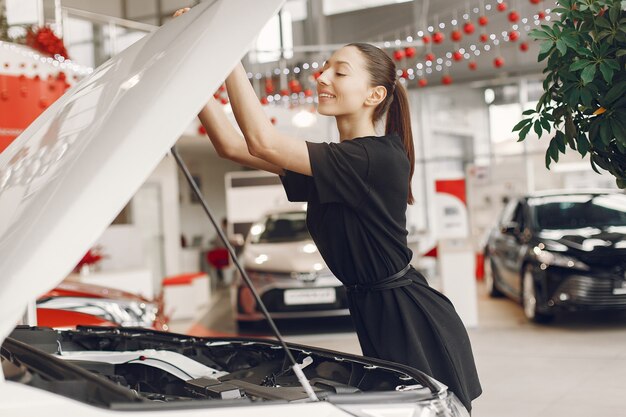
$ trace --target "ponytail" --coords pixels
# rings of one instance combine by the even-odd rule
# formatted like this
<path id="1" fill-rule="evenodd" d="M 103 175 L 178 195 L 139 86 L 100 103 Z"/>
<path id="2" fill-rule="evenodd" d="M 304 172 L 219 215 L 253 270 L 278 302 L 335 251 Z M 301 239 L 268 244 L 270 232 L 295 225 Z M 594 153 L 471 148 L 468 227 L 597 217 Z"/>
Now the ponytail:
<path id="1" fill-rule="evenodd" d="M 387 116 L 385 134 L 389 134 L 396 132 L 402 139 L 410 164 L 410 172 L 408 186 L 408 195 L 407 204 L 413 204 L 414 200 L 411 183 L 414 172 L 415 163 L 414 146 L 411 125 L 408 99 L 406 91 L 399 81 L 396 81 L 392 88 L 393 92 L 389 108 L 387 112 Z"/>
<path id="2" fill-rule="evenodd" d="M 382 49 L 367 43 L 353 43 L 346 45 L 355 47 L 361 52 L 366 60 L 367 69 L 370 74 L 370 86 L 384 86 L 387 92 L 387 96 L 375 109 L 372 116 L 373 122 L 380 121 L 385 114 L 387 115 L 385 134 L 390 134 L 396 132 L 402 139 L 410 164 L 410 173 L 408 181 L 408 193 L 407 204 L 413 204 L 414 200 L 412 192 L 411 182 L 414 171 L 415 159 L 408 100 L 406 91 L 397 79 L 397 70 L 394 62 Z"/>

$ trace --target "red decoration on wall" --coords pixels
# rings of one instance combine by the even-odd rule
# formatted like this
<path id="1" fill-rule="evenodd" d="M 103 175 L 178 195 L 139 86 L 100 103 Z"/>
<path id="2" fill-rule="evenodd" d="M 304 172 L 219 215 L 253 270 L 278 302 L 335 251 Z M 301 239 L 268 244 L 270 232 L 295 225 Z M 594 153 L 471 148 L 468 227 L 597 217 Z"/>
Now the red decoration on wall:
<path id="1" fill-rule="evenodd" d="M 263 96 L 265 97 L 261 97 L 260 102 L 263 105 L 267 105 L 269 102 L 267 98 L 267 97 Z"/>
<path id="2" fill-rule="evenodd" d="M 495 68 L 501 68 L 505 63 L 504 59 L 501 57 L 496 57 L 493 62 Z"/>
<path id="3" fill-rule="evenodd" d="M 207 133 L 207 132 L 203 125 L 200 125 L 198 128 L 198 134 L 202 135 L 206 135 Z"/>
<path id="4" fill-rule="evenodd" d="M 482 33 L 484 34 L 481 34 L 479 38 L 482 43 L 483 41 L 483 43 L 488 41 L 489 39 L 488 35 L 486 33 Z"/>
<path id="5" fill-rule="evenodd" d="M 477 63 L 474 61 L 472 61 L 468 63 L 468 68 L 473 71 L 477 69 Z"/>
<path id="6" fill-rule="evenodd" d="M 273 80 L 270 78 L 266 78 L 265 81 L 265 92 L 268 96 L 269 95 L 274 93 L 274 87 Z"/>
<path id="7" fill-rule="evenodd" d="M 453 59 L 456 61 L 461 61 L 463 58 L 463 54 L 461 52 L 457 51 L 456 50 L 453 54 Z"/>
<path id="8" fill-rule="evenodd" d="M 427 86 L 428 82 L 427 79 L 423 78 L 420 78 L 418 81 L 418 85 L 419 87 L 423 87 Z"/>
<path id="9" fill-rule="evenodd" d="M 481 26 L 485 26 L 489 23 L 489 19 L 485 16 L 480 16 L 478 20 L 479 25 Z"/>
<path id="10" fill-rule="evenodd" d="M 542 1 L 540 0 L 530 0 L 530 3 L 533 4 L 538 4 Z"/>
<path id="11" fill-rule="evenodd" d="M 508 20 L 513 23 L 514 23 L 518 22 L 520 18 L 519 13 L 518 13 L 515 11 L 511 11 L 508 15 Z"/>
<path id="12" fill-rule="evenodd" d="M 416 49 L 413 47 L 407 47 L 404 52 L 407 59 L 408 58 L 412 58 L 414 57 L 416 53 Z"/>
<path id="13" fill-rule="evenodd" d="M 497 5 L 497 10 L 501 12 L 504 12 L 507 8 L 507 7 L 506 3 L 502 2 Z"/>
<path id="14" fill-rule="evenodd" d="M 304 92 L 305 97 L 309 97 L 313 96 L 313 91 L 310 89 L 305 89 Z"/>
<path id="15" fill-rule="evenodd" d="M 394 50 L 393 56 L 394 60 L 399 61 L 400 61 L 405 58 L 403 57 L 405 56 L 404 51 L 400 50 L 396 50 L 395 52 Z"/>
<path id="16" fill-rule="evenodd" d="M 510 41 L 514 42 L 518 40 L 520 35 L 519 36 L 519 32 L 515 31 L 510 31 L 508 35 L 510 40 Z"/>
<path id="17" fill-rule="evenodd" d="M 455 30 L 451 32 L 451 39 L 455 42 L 459 42 L 462 38 L 462 34 L 459 30 Z"/>
<path id="18" fill-rule="evenodd" d="M 528 51 L 529 47 L 528 43 L 526 42 L 522 42 L 519 47 L 522 52 L 524 52 Z"/>
<path id="19" fill-rule="evenodd" d="M 465 34 L 470 35 L 474 33 L 475 29 L 475 27 L 473 23 L 471 22 L 466 22 L 463 27 L 463 30 Z"/>
<path id="20" fill-rule="evenodd" d="M 298 80 L 294 79 L 291 79 L 288 83 L 289 90 L 293 93 L 299 93 L 303 90 L 302 89 L 301 85 Z"/>
<path id="21" fill-rule="evenodd" d="M 427 53 L 425 56 L 425 60 L 428 61 L 434 61 L 435 59 L 435 55 L 432 53 Z"/>
<path id="22" fill-rule="evenodd" d="M 544 20 L 546 16 L 546 15 L 544 11 L 539 11 L 537 14 L 538 19 L 540 20 Z"/>
<path id="23" fill-rule="evenodd" d="M 427 35 L 426 35 L 422 37 L 422 42 L 425 44 L 427 44 L 431 42 L 431 37 Z"/>
<path id="24" fill-rule="evenodd" d="M 68 55 L 67 51 L 62 40 L 56 36 L 50 27 L 46 26 L 39 28 L 28 28 L 26 36 L 26 44 L 32 48 L 44 54 L 51 56 L 59 55 L 67 59 Z"/>
<path id="25" fill-rule="evenodd" d="M 289 96 L 289 90 L 285 89 L 281 89 L 280 91 L 280 95 L 283 96 Z"/>
<path id="26" fill-rule="evenodd" d="M 409 74 L 407 69 L 403 69 L 401 76 L 402 78 L 407 79 L 409 78 Z"/>
<path id="27" fill-rule="evenodd" d="M 221 104 L 225 105 L 229 103 L 229 100 L 226 98 L 221 98 L 220 103 L 221 101 Z"/>
<path id="28" fill-rule="evenodd" d="M 446 38 L 442 32 L 436 32 L 432 35 L 433 41 L 434 43 L 439 44 Z"/>
<path id="29" fill-rule="evenodd" d="M 452 82 L 453 81 L 451 76 L 449 75 L 444 75 L 441 80 L 442 84 L 446 85 L 450 85 Z"/>

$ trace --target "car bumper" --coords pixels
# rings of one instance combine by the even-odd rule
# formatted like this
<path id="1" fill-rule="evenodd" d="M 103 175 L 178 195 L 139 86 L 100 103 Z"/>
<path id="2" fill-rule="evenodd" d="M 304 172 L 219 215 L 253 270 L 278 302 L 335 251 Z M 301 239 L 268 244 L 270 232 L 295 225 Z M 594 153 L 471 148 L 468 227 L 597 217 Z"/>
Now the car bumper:
<path id="1" fill-rule="evenodd" d="M 581 274 L 574 274 L 563 276 L 560 281 L 555 287 L 547 301 L 548 307 L 573 311 L 574 310 L 597 310 L 626 309 L 626 288 L 621 285 L 625 280 L 617 278 L 588 276 Z"/>
<path id="2" fill-rule="evenodd" d="M 270 287 L 258 289 L 259 294 L 271 317 L 275 319 L 292 319 L 307 318 L 348 316 L 350 313 L 348 307 L 346 288 L 342 285 L 334 287 L 312 287 L 308 288 L 298 287 Z M 290 305 L 285 302 L 285 291 L 293 290 L 320 289 L 332 289 L 335 293 L 334 301 L 329 303 L 321 303 Z M 244 286 L 237 287 L 236 319 L 239 321 L 261 321 L 265 319 L 259 308 L 254 301 L 248 288 Z"/>

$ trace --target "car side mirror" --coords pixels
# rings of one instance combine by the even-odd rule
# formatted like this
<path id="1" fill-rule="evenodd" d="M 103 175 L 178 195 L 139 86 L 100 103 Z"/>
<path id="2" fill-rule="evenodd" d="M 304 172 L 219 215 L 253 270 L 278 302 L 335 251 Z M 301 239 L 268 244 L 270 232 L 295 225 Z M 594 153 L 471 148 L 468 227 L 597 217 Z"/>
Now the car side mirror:
<path id="1" fill-rule="evenodd" d="M 507 224 L 503 226 L 502 225 L 501 232 L 504 234 L 514 235 L 518 235 L 520 231 L 519 223 L 515 222 L 511 222 Z"/>

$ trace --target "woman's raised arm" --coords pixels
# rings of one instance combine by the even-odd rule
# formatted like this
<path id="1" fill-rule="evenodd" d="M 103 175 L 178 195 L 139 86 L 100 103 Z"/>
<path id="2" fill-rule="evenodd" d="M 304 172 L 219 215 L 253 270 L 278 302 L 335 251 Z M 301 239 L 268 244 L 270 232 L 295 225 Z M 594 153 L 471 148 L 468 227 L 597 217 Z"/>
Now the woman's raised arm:
<path id="1" fill-rule="evenodd" d="M 226 86 L 234 115 L 245 139 L 250 154 L 281 168 L 307 175 L 312 175 L 307 146 L 305 141 L 291 137 L 280 132 L 273 126 L 263 110 L 256 94 L 247 77 L 246 72 L 240 62 L 226 79 Z"/>

